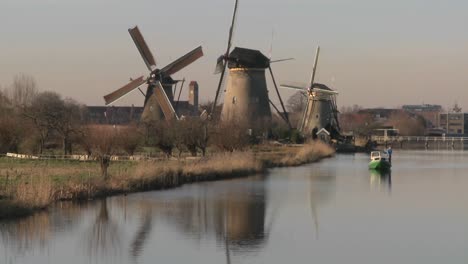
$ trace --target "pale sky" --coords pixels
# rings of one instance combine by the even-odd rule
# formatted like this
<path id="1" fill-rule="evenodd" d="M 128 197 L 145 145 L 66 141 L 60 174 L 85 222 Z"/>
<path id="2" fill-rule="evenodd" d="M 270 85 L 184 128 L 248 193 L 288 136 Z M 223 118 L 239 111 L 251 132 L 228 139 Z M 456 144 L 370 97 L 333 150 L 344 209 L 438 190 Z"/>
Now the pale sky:
<path id="1" fill-rule="evenodd" d="M 358 104 L 367 107 L 396 107 L 405 104 L 436 103 L 446 107 L 457 102 L 468 112 L 468 0 L 394 0 L 390 1 L 368 0 L 240 0 L 239 10 L 233 45 L 261 50 L 265 55 L 269 53 L 273 30 L 273 59 L 293 57 L 297 60 L 272 65 L 278 82 L 285 81 L 308 82 L 316 45 L 322 46 L 316 81 L 326 84 L 340 92 L 338 106 Z M 203 45 L 205 56 L 175 75 L 175 79 L 197 80 L 200 85 L 200 100 L 205 101 L 213 98 L 219 75 L 213 75 L 216 59 L 225 49 L 234 0 L 182 0 L 160 1 L 139 0 L 133 1 L 97 0 L 2 0 L 0 6 L 0 86 L 10 85 L 16 73 L 24 73 L 34 76 L 41 90 L 52 90 L 90 105 L 103 105 L 102 96 L 126 84 L 129 78 L 148 73 L 147 69 L 127 31 L 131 27 L 138 24 L 160 68 L 199 45 Z M 137 91 L 120 101 L 120 105 L 142 105 L 142 95 Z M 285 100 L 294 92 L 282 89 L 281 93 Z M 271 99 L 277 102 L 273 88 L 269 86 Z"/>

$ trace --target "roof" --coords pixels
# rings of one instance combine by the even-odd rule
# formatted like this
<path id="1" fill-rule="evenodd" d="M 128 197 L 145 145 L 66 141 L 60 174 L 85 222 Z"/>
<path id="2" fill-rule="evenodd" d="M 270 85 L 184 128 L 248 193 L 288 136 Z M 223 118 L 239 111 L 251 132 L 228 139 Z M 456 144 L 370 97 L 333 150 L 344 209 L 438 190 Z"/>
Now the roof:
<path id="1" fill-rule="evenodd" d="M 316 134 L 318 135 L 324 133 L 328 135 L 329 137 L 330 133 L 331 132 L 329 132 L 324 128 L 320 129 Z"/>
<path id="2" fill-rule="evenodd" d="M 236 47 L 229 55 L 228 67 L 231 68 L 269 68 L 270 60 L 264 55 L 260 51 L 256 50 L 249 49 Z"/>
<path id="3" fill-rule="evenodd" d="M 312 88 L 316 88 L 324 90 L 334 91 L 333 90 L 324 84 L 318 83 L 314 83 Z"/>

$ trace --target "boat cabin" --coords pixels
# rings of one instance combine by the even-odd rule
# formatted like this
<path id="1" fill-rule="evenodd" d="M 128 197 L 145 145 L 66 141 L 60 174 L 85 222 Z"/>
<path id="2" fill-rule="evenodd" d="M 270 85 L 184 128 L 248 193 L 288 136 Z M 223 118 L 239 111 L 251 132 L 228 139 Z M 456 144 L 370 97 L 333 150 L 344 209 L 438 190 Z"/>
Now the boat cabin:
<path id="1" fill-rule="evenodd" d="M 384 161 L 388 161 L 389 159 L 389 154 L 385 151 L 372 151 L 371 154 L 371 161 L 379 161 L 383 160 Z"/>

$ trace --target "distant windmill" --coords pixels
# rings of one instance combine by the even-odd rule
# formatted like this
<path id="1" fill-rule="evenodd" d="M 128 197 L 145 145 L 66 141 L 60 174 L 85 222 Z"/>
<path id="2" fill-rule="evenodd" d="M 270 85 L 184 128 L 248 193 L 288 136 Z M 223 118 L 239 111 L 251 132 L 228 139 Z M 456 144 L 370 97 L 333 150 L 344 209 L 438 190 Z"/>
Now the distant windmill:
<path id="1" fill-rule="evenodd" d="M 267 121 L 271 120 L 271 115 L 270 104 L 277 110 L 279 115 L 289 124 L 289 120 L 272 71 L 270 65 L 273 62 L 259 51 L 250 49 L 236 47 L 231 53 L 232 40 L 238 7 L 238 0 L 236 0 L 229 35 L 226 52 L 218 58 L 215 73 L 221 73 L 215 96 L 214 103 L 211 110 L 211 114 L 213 114 L 219 97 L 219 93 L 222 87 L 227 66 L 229 73 L 229 77 L 226 88 L 223 107 L 221 113 L 221 121 L 228 122 L 244 120 L 251 124 L 261 121 Z M 282 112 L 269 100 L 265 74 L 265 69 L 269 69 L 278 96 L 283 110 Z"/>
<path id="2" fill-rule="evenodd" d="M 148 121 L 160 120 L 164 118 L 167 120 L 179 119 L 174 109 L 174 96 L 172 86 L 177 83 L 171 76 L 203 56 L 202 46 L 200 46 L 183 56 L 161 69 L 156 68 L 156 62 L 142 35 L 137 27 L 133 27 L 129 32 L 144 61 L 150 72 L 149 77 L 141 76 L 132 80 L 128 84 L 109 94 L 104 97 L 106 105 L 111 104 L 120 99 L 132 91 L 138 88 L 140 92 L 145 96 L 144 107 L 141 120 Z M 139 87 L 146 83 L 147 89 L 145 94 L 139 88 Z"/>
<path id="3" fill-rule="evenodd" d="M 298 125 L 299 130 L 306 136 L 310 136 L 315 137 L 320 130 L 325 129 L 330 133 L 332 139 L 339 138 L 340 128 L 337 116 L 338 112 L 336 102 L 336 98 L 337 92 L 322 84 L 314 82 L 317 68 L 320 47 L 317 47 L 311 79 L 309 84 L 281 84 L 282 87 L 295 89 L 304 92 L 308 99 L 305 109 Z"/>

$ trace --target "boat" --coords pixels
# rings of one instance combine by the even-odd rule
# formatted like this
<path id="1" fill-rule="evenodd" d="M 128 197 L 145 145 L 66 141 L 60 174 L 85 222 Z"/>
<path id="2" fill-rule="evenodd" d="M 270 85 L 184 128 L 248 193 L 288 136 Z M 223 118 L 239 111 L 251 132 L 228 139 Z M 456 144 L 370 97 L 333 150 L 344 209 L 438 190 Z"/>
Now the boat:
<path id="1" fill-rule="evenodd" d="M 372 151 L 371 154 L 369 165 L 369 169 L 376 170 L 382 170 L 380 171 L 388 170 L 391 168 L 391 164 L 389 161 L 389 154 L 385 151 Z"/>

